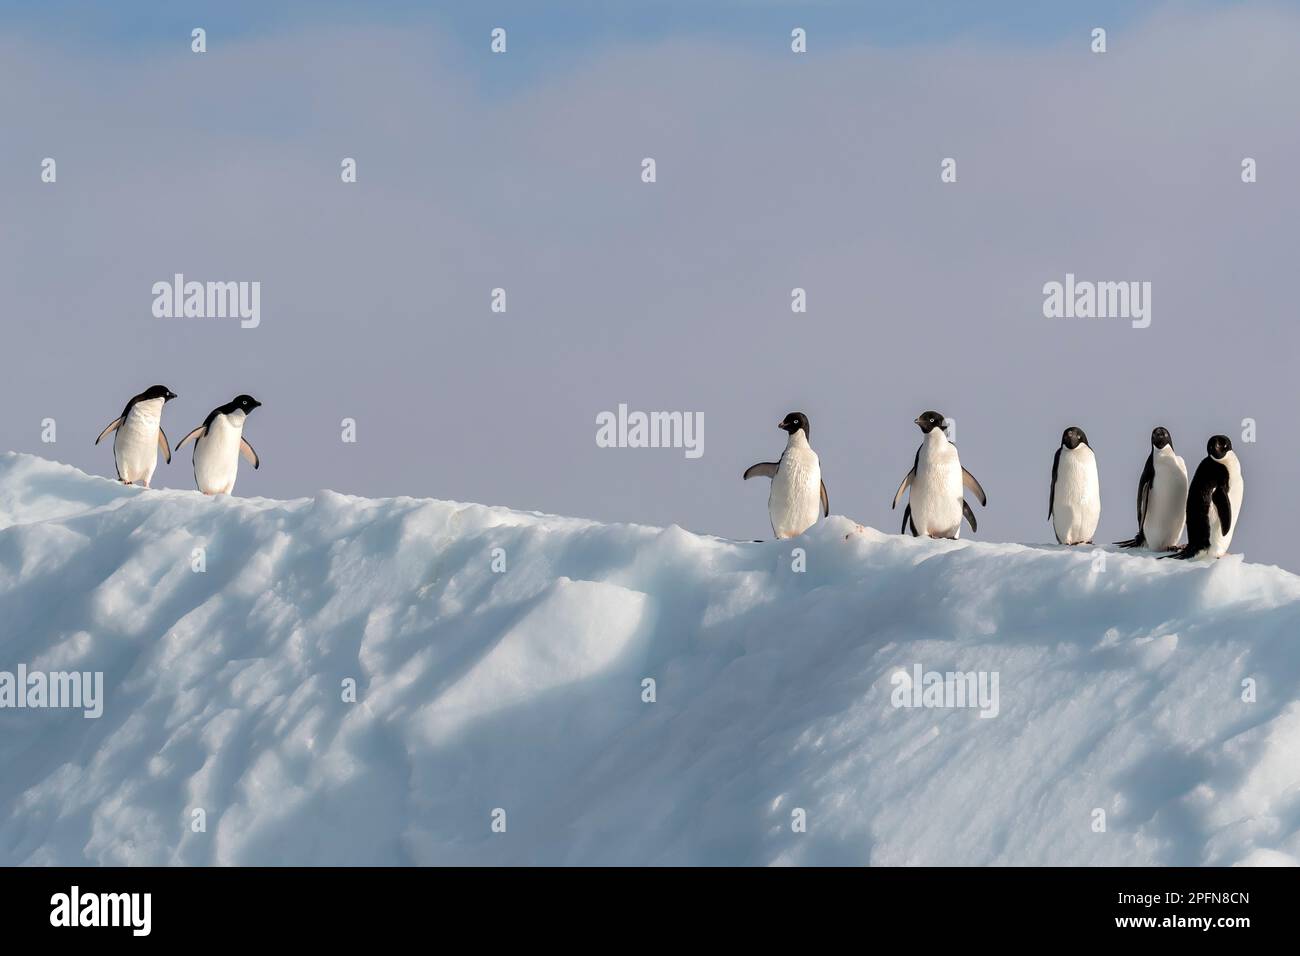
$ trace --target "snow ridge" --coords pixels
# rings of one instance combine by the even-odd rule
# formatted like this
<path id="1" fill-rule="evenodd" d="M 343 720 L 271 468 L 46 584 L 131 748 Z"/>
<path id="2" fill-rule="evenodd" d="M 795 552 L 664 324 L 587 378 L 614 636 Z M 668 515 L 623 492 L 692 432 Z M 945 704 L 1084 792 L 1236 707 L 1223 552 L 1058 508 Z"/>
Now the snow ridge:
<path id="1" fill-rule="evenodd" d="M 671 528 L 616 525 L 435 500 L 357 498 L 326 491 L 298 500 L 206 498 L 194 492 L 132 489 L 30 455 L 0 455 L 0 670 L 103 672 L 104 702 L 98 720 L 71 709 L 0 708 L 0 864 L 1297 864 L 1300 851 L 1300 577 L 1230 556 L 1210 565 L 1088 549 L 922 540 L 876 532 L 835 516 L 790 542 L 736 543 Z M 996 712 L 952 703 L 953 680 L 928 699 L 914 675 L 966 673 L 997 689 Z"/>

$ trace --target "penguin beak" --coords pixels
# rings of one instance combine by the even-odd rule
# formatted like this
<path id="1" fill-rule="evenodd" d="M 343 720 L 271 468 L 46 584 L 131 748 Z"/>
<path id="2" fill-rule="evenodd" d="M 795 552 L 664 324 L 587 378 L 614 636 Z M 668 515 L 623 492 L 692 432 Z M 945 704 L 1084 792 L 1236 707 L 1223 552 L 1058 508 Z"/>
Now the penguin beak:
<path id="1" fill-rule="evenodd" d="M 919 416 L 915 419 L 914 420 L 914 424 L 921 427 L 922 423 L 921 419 Z"/>

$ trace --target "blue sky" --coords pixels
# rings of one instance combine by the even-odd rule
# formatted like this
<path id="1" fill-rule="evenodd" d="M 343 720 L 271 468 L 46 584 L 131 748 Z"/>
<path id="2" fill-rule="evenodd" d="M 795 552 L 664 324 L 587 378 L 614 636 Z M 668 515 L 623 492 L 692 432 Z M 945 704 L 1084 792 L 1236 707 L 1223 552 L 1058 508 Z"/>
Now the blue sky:
<path id="1" fill-rule="evenodd" d="M 989 46 L 1040 48 L 1047 44 L 1084 42 L 1093 26 L 1103 25 L 1112 33 L 1166 8 L 1180 12 L 1239 6 L 1239 2 L 1144 0 L 997 0 L 991 3 L 951 0 L 661 0 L 480 0 L 465 2 L 431 0 L 215 0 L 104 3 L 99 0 L 51 0 L 39 3 L 0 0 L 0 26 L 17 33 L 29 32 L 46 43 L 107 53 L 141 54 L 183 45 L 195 25 L 208 29 L 210 46 L 336 25 L 399 27 L 460 50 L 459 69 L 474 77 L 478 92 L 508 94 L 612 49 L 684 38 L 749 50 L 785 49 L 793 26 L 806 28 L 812 49 L 828 51 L 852 44 L 897 48 L 959 42 Z M 489 69 L 484 59 L 490 30 L 500 25 L 509 31 L 511 57 L 497 59 Z M 1123 54 L 1123 40 L 1112 54 Z"/>
<path id="2" fill-rule="evenodd" d="M 864 40 L 886 47 L 964 38 L 1035 44 L 1064 38 L 1095 25 L 1119 28 L 1171 4 L 1141 0 L 1092 0 L 1088 2 L 1045 2 L 1041 0 L 999 0 L 990 4 L 962 0 L 814 0 L 782 3 L 775 0 L 630 0 L 550 2 L 543 0 L 484 0 L 480 2 L 420 2 L 416 0 L 379 0 L 367 3 L 339 0 L 221 0 L 217 2 L 161 2 L 104 3 L 99 0 L 51 0 L 41 3 L 4 1 L 0 6 L 5 24 L 39 31 L 47 38 L 72 43 L 104 43 L 122 49 L 167 45 L 196 25 L 230 39 L 313 24 L 356 23 L 443 27 L 469 49 L 485 47 L 488 29 L 503 25 L 519 40 L 518 54 L 533 46 L 540 55 L 563 60 L 605 43 L 687 36 L 759 45 L 781 41 L 794 24 L 808 28 L 818 46 Z M 1241 5 L 1236 3 L 1179 2 L 1179 10 Z"/>

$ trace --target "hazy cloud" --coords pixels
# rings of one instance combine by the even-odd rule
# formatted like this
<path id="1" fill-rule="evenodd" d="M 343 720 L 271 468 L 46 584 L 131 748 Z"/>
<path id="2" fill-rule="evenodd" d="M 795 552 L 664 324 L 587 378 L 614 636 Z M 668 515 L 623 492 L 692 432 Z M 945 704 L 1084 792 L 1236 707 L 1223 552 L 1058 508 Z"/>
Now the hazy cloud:
<path id="1" fill-rule="evenodd" d="M 0 35 L 3 203 L 0 258 L 7 313 L 0 446 L 39 453 L 112 476 L 111 452 L 90 442 L 133 392 L 159 381 L 180 393 L 163 422 L 175 441 L 216 405 L 245 390 L 265 402 L 247 427 L 264 468 L 240 475 L 239 493 L 290 497 L 319 489 L 453 498 L 750 537 L 767 536 L 766 488 L 739 480 L 743 468 L 780 452 L 776 421 L 792 408 L 809 413 L 834 511 L 892 532 L 899 524 L 888 503 L 920 440 L 911 418 L 927 407 L 955 416 L 963 460 L 990 492 L 977 538 L 1050 542 L 1047 497 L 1052 454 L 1066 425 L 1083 425 L 1100 459 L 1104 541 L 1133 533 L 1135 488 L 1152 426 L 1165 423 L 1192 469 L 1212 432 L 1239 438 L 1243 417 L 1258 420 L 1258 443 L 1238 446 L 1248 487 L 1236 549 L 1296 568 L 1286 544 L 1296 530 L 1292 315 L 1297 188 L 1300 15 L 1273 10 L 1168 11 L 1110 36 L 1107 55 L 1089 53 L 1087 33 L 1040 49 L 969 41 L 888 50 L 857 42 L 795 57 L 779 36 L 768 49 L 689 39 L 643 45 L 611 40 L 513 93 L 488 88 L 497 59 L 469 53 L 432 28 L 303 27 L 190 54 L 76 50 Z M 149 287 L 179 271 L 194 279 L 261 281 L 262 326 L 242 331 L 236 321 L 154 319 Z M 1153 283 L 1153 324 L 1043 318 L 1041 286 L 1065 276 Z M 703 412 L 706 454 L 597 448 L 594 416 L 618 406 Z M 185 452 L 154 483 L 193 488 Z M 808 289 L 809 314 L 790 313 L 792 287 Z M 40 444 L 41 418 L 58 419 L 58 444 Z M 359 183 L 339 182 L 342 157 L 357 158 Z M 939 161 L 957 158 L 958 183 L 940 184 Z M 1259 160 L 1259 183 L 1239 181 L 1244 156 Z M 38 181 L 44 156 L 57 158 L 58 184 Z M 489 311 L 491 288 L 507 288 L 509 312 Z M 358 443 L 339 441 L 342 418 L 358 420 Z M 644 156 L 657 159 L 658 182 L 639 181 Z"/>

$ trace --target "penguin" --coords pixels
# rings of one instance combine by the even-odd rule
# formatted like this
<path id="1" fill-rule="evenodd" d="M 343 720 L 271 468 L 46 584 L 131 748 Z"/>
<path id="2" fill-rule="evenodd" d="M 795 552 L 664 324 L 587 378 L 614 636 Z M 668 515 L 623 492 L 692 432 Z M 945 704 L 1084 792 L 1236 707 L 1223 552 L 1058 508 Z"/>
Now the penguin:
<path id="1" fill-rule="evenodd" d="M 1120 548 L 1145 548 L 1157 551 L 1175 550 L 1184 530 L 1188 487 L 1187 469 L 1183 459 L 1175 453 L 1170 432 L 1164 426 L 1157 426 L 1151 433 L 1151 450 L 1140 477 L 1137 495 L 1138 532 L 1133 538 L 1115 543 Z"/>
<path id="2" fill-rule="evenodd" d="M 1072 425 L 1064 431 L 1053 461 L 1048 517 L 1052 522 L 1058 543 L 1066 545 L 1091 544 L 1100 516 L 1099 480 L 1095 455 L 1083 430 Z"/>
<path id="3" fill-rule="evenodd" d="M 171 450 L 161 426 L 161 414 L 165 403 L 178 396 L 164 385 L 154 385 L 129 400 L 121 415 L 107 426 L 95 440 L 95 446 L 109 434 L 116 431 L 113 444 L 115 464 L 119 481 L 127 486 L 137 483 L 148 488 L 157 463 L 157 455 L 160 447 L 167 462 L 171 462 Z"/>
<path id="4" fill-rule="evenodd" d="M 949 441 L 944 431 L 945 415 L 934 411 L 925 411 L 913 421 L 926 436 L 917 452 L 912 468 L 900 483 L 891 508 L 895 508 L 910 486 L 909 500 L 904 512 L 901 533 L 910 529 L 912 535 L 954 539 L 959 537 L 961 519 L 965 517 L 974 533 L 978 528 L 974 514 L 964 499 L 963 488 L 970 490 L 984 507 L 988 499 L 978 481 L 961 465 L 955 444 Z"/>
<path id="5" fill-rule="evenodd" d="M 809 444 L 810 423 L 806 415 L 800 412 L 791 412 L 778 424 L 778 428 L 788 433 L 786 446 L 778 462 L 760 462 L 749 467 L 743 474 L 744 481 L 754 477 L 771 477 L 768 507 L 773 532 L 778 539 L 790 538 L 801 534 L 822 516 L 829 516 L 828 496 L 821 474 L 819 458 Z"/>
<path id="6" fill-rule="evenodd" d="M 1244 489 L 1239 461 L 1227 436 L 1215 435 L 1207 442 L 1207 456 L 1197 467 L 1188 490 L 1186 509 L 1187 544 L 1172 554 L 1163 556 L 1180 559 L 1217 558 L 1226 553 L 1238 524 Z"/>
<path id="7" fill-rule="evenodd" d="M 198 490 L 208 495 L 232 493 L 237 474 L 238 460 L 241 455 L 256 469 L 260 466 L 260 460 L 254 449 L 242 434 L 247 415 L 263 404 L 246 394 L 241 394 L 232 401 L 213 410 L 202 424 L 187 434 L 177 446 L 177 451 L 193 438 L 195 445 L 193 455 L 193 470 Z"/>

